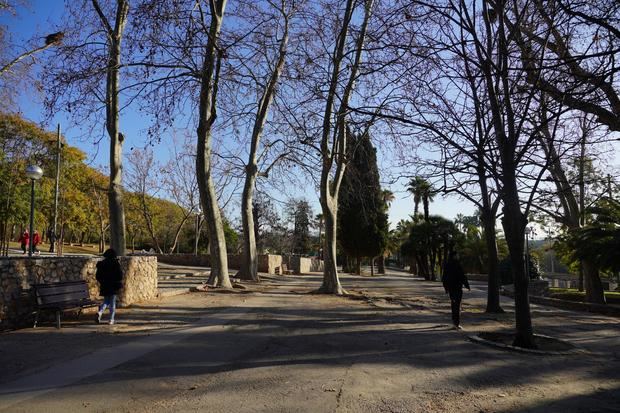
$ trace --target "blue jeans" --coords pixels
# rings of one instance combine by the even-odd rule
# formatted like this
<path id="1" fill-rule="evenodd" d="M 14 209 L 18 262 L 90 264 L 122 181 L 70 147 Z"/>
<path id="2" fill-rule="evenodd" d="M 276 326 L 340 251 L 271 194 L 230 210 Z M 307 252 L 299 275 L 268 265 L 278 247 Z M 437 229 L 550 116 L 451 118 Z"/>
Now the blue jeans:
<path id="1" fill-rule="evenodd" d="M 100 317 L 101 316 L 105 310 L 105 309 L 109 307 L 110 315 L 110 320 L 114 322 L 116 306 L 116 301 L 117 295 L 108 295 L 110 296 L 105 296 L 103 302 L 100 306 L 98 312 Z"/>

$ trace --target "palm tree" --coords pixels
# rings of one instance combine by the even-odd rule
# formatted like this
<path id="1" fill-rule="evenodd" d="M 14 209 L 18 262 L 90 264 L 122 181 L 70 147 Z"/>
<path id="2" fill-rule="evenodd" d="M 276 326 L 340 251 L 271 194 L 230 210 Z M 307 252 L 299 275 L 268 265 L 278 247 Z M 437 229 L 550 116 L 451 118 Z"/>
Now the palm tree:
<path id="1" fill-rule="evenodd" d="M 383 191 L 382 189 L 382 195 L 383 201 L 386 207 L 386 211 L 390 207 L 392 202 L 395 200 L 395 196 L 393 192 L 392 191 L 388 189 L 384 189 Z"/>
<path id="2" fill-rule="evenodd" d="M 416 176 L 410 180 L 407 190 L 413 194 L 414 200 L 414 216 L 418 216 L 419 205 L 421 201 L 423 203 L 424 211 L 424 217 L 427 222 L 429 218 L 429 203 L 433 201 L 435 193 L 433 189 L 431 184 L 425 179 L 419 176 Z"/>

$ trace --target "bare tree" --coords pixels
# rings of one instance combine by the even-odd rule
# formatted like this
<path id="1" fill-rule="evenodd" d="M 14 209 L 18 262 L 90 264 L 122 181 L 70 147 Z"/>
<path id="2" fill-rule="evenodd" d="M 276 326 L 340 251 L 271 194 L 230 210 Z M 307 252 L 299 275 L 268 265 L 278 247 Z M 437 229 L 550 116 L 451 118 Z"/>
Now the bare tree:
<path id="1" fill-rule="evenodd" d="M 549 171 L 551 180 L 555 190 L 547 191 L 542 191 L 540 198 L 534 207 L 565 227 L 569 231 L 574 231 L 586 226 L 586 210 L 596 202 L 597 198 L 588 200 L 586 192 L 587 188 L 593 186 L 586 170 L 588 148 L 602 138 L 596 136 L 599 125 L 594 119 L 592 115 L 581 115 L 578 119 L 562 118 L 563 123 L 559 124 L 560 118 L 556 123 L 547 122 L 549 107 L 546 103 L 540 107 L 541 124 L 548 125 L 542 129 L 538 138 L 549 162 Z M 604 290 L 601 281 L 598 268 L 596 263 L 587 258 L 583 258 L 580 262 L 580 287 L 585 280 L 586 301 L 600 304 L 605 303 Z M 555 130 L 562 129 L 562 139 L 558 139 Z M 570 170 L 571 164 L 574 169 L 572 175 Z"/>
<path id="2" fill-rule="evenodd" d="M 140 210 L 149 235 L 153 243 L 153 247 L 159 254 L 163 253 L 157 234 L 153 206 L 153 200 L 157 195 L 161 186 L 159 181 L 160 176 L 158 172 L 159 167 L 157 162 L 154 158 L 153 151 L 148 147 L 144 149 L 133 148 L 128 157 L 128 162 L 130 167 L 127 172 L 127 185 L 135 194 L 138 197 Z"/>
<path id="3" fill-rule="evenodd" d="M 180 113 L 189 114 L 196 127 L 196 172 L 199 195 L 208 235 L 211 263 L 211 275 L 208 282 L 226 288 L 232 288 L 228 272 L 228 263 L 222 216 L 218 202 L 213 173 L 213 132 L 218 113 L 218 97 L 223 60 L 227 57 L 226 46 L 222 39 L 222 26 L 227 0 L 214 0 L 209 2 L 199 1 L 190 3 L 174 2 L 146 2 L 139 7 L 136 13 L 141 17 L 133 34 L 132 40 L 141 52 L 139 61 L 128 63 L 136 72 L 138 80 L 134 86 L 141 88 L 140 101 L 143 109 L 153 115 L 154 121 L 149 133 L 154 139 L 157 131 L 173 125 L 175 116 Z M 188 113 L 188 106 L 192 108 Z"/>
<path id="4" fill-rule="evenodd" d="M 57 32 L 47 36 L 43 45 L 34 48 L 24 52 L 19 55 L 8 62 L 4 63 L 0 67 L 0 75 L 2 75 L 9 71 L 16 65 L 26 58 L 32 57 L 36 54 L 45 50 L 51 47 L 59 45 L 62 41 L 63 36 L 64 36 L 62 32 Z"/>
<path id="5" fill-rule="evenodd" d="M 198 197 L 196 196 L 198 191 L 195 170 L 195 150 L 188 141 L 180 142 L 174 137 L 170 161 L 163 168 L 162 183 L 165 190 L 172 198 L 180 210 L 182 218 L 176 228 L 173 242 L 167 252 L 172 253 L 178 244 L 180 234 L 184 226 L 191 216 L 200 209 L 200 203 Z"/>
<path id="6" fill-rule="evenodd" d="M 51 114 L 61 107 L 71 113 L 78 122 L 97 119 L 100 110 L 105 107 L 105 128 L 110 139 L 108 205 L 110 220 L 111 246 L 121 255 L 125 255 L 125 218 L 122 191 L 122 155 L 124 136 L 120 131 L 119 116 L 121 109 L 119 101 L 121 60 L 123 49 L 122 44 L 129 13 L 129 0 L 117 0 L 113 3 L 106 3 L 103 8 L 98 0 L 70 3 L 63 42 L 49 58 L 46 70 L 42 73 L 46 94 L 46 104 Z"/>
<path id="7" fill-rule="evenodd" d="M 295 1 L 290 2 L 283 0 L 268 3 L 271 10 L 262 10 L 259 5 L 246 5 L 245 15 L 252 15 L 263 21 L 269 22 L 276 27 L 265 27 L 265 24 L 259 24 L 262 28 L 259 33 L 255 33 L 253 37 L 254 42 L 246 48 L 250 50 L 239 57 L 244 69 L 244 76 L 254 80 L 259 97 L 251 133 L 249 154 L 245 169 L 245 180 L 241 202 L 241 211 L 243 230 L 243 259 L 238 278 L 259 281 L 258 270 L 258 261 L 255 235 L 252 197 L 257 177 L 261 174 L 266 177 L 273 163 L 263 171 L 259 171 L 258 162 L 258 153 L 264 128 L 269 112 L 285 62 L 289 36 L 290 19 L 298 6 Z M 274 42 L 278 50 L 271 56 L 269 52 Z M 259 58 L 257 64 L 254 63 L 256 54 Z M 272 41 L 273 37 L 280 39 L 276 42 Z M 276 161 L 287 154 L 282 154 Z"/>
<path id="8" fill-rule="evenodd" d="M 349 106 L 359 74 L 367 29 L 373 11 L 373 0 L 365 0 L 361 5 L 363 10 L 358 30 L 353 31 L 353 19 L 359 5 L 356 1 L 347 0 L 343 13 L 338 19 L 340 25 L 329 61 L 330 67 L 328 89 L 324 95 L 324 108 L 320 133 L 319 151 L 321 163 L 320 188 L 320 200 L 325 226 L 324 260 L 325 260 L 323 281 L 319 291 L 341 295 L 345 293 L 339 281 L 336 257 L 336 238 L 338 210 L 338 196 L 347 162 L 347 134 L 350 133 L 348 125 Z"/>
<path id="9" fill-rule="evenodd" d="M 530 19 L 523 19 L 516 15 L 505 23 L 514 31 L 516 24 L 521 35 L 516 39 L 528 72 L 527 81 L 553 99 L 572 109 L 581 111 L 595 116 L 598 122 L 615 131 L 620 131 L 620 90 L 616 79 L 620 68 L 618 61 L 618 48 L 620 44 L 620 30 L 617 25 L 620 18 L 620 4 L 614 1 L 596 0 L 581 2 L 570 0 L 555 0 L 551 1 L 533 0 L 525 11 L 532 16 L 535 24 L 529 24 Z M 538 59 L 531 44 L 535 44 L 545 49 L 545 58 L 544 63 Z M 489 6 L 494 7 L 495 2 L 491 1 Z"/>

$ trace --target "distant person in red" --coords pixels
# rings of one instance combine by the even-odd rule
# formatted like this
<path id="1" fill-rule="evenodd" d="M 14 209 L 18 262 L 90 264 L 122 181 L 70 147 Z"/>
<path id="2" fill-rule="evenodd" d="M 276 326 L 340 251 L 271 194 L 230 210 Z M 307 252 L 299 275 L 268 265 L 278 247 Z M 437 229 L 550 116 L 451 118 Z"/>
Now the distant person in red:
<path id="1" fill-rule="evenodd" d="M 34 231 L 33 240 L 33 253 L 35 253 L 39 256 L 40 252 L 37 248 L 37 246 L 41 243 L 41 239 L 40 235 L 37 230 Z"/>
<path id="2" fill-rule="evenodd" d="M 25 230 L 20 237 L 19 240 L 23 254 L 26 254 L 27 252 L 28 247 L 30 238 L 29 232 L 26 230 Z"/>

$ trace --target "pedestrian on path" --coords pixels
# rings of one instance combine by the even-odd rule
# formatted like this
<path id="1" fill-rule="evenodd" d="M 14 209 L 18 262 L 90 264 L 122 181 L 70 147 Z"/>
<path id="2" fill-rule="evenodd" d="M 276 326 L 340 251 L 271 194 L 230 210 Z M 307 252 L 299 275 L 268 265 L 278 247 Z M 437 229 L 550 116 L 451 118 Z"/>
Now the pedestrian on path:
<path id="1" fill-rule="evenodd" d="M 25 230 L 20 237 L 19 240 L 21 246 L 22 252 L 23 250 L 22 254 L 26 254 L 27 250 L 30 240 L 29 231 Z"/>
<path id="2" fill-rule="evenodd" d="M 471 291 L 468 280 L 458 259 L 457 251 L 451 250 L 448 259 L 444 265 L 442 281 L 445 291 L 449 295 L 451 303 L 452 320 L 455 329 L 462 329 L 460 322 L 460 314 L 461 302 L 463 294 L 463 286 Z"/>
<path id="3" fill-rule="evenodd" d="M 38 255 L 41 253 L 40 252 L 37 247 L 40 244 L 41 240 L 40 234 L 39 234 L 37 230 L 35 230 L 33 236 L 33 250 L 32 250 L 34 254 Z"/>
<path id="4" fill-rule="evenodd" d="M 123 273 L 115 250 L 111 248 L 103 252 L 104 259 L 97 264 L 96 278 L 100 285 L 100 295 L 104 297 L 104 301 L 99 308 L 95 322 L 100 324 L 102 315 L 106 308 L 109 308 L 110 314 L 109 324 L 112 325 L 115 323 L 115 315 L 117 295 L 122 286 Z"/>

